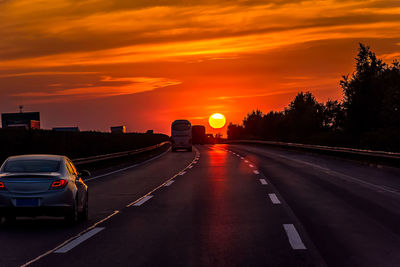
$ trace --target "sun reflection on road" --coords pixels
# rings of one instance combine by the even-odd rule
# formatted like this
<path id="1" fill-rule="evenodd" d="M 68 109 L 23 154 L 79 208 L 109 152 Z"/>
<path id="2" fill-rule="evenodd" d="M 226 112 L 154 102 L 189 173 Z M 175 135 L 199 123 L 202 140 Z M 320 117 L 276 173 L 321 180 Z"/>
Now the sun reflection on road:
<path id="1" fill-rule="evenodd" d="M 228 180 L 227 167 L 228 152 L 218 149 L 211 149 L 209 152 L 209 174 L 207 175 L 209 194 L 206 205 L 206 216 L 204 225 L 204 230 L 203 251 L 213 252 L 202 256 L 205 264 L 217 263 L 213 261 L 217 258 L 222 259 L 229 256 L 230 247 L 232 243 L 232 231 L 228 221 L 230 221 L 228 204 L 229 198 L 226 197 L 226 193 Z"/>

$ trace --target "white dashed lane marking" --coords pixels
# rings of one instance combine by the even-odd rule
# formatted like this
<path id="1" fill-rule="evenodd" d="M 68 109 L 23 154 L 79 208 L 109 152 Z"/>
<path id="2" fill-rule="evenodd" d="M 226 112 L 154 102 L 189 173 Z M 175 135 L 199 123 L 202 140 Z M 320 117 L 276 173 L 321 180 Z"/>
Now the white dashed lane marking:
<path id="1" fill-rule="evenodd" d="M 142 205 L 154 196 L 150 195 L 147 195 L 149 196 L 146 196 L 134 204 L 133 206 L 140 206 Z"/>
<path id="2" fill-rule="evenodd" d="M 102 227 L 95 227 L 95 228 L 82 235 L 64 246 L 53 252 L 56 253 L 66 253 L 80 244 L 93 236 L 106 228 Z"/>
<path id="3" fill-rule="evenodd" d="M 272 193 L 268 194 L 273 204 L 281 204 L 281 203 L 277 197 L 276 194 Z"/>
<path id="4" fill-rule="evenodd" d="M 257 175 L 260 174 L 258 170 L 253 170 L 253 173 Z"/>
<path id="5" fill-rule="evenodd" d="M 168 182 L 163 185 L 166 186 L 166 187 L 171 185 L 174 181 L 175 180 L 172 180 L 168 181 Z"/>
<path id="6" fill-rule="evenodd" d="M 187 173 L 185 171 L 181 171 L 183 172 L 179 173 L 180 176 L 185 175 Z"/>
<path id="7" fill-rule="evenodd" d="M 246 160 L 245 159 L 245 163 L 248 163 L 250 161 Z"/>
<path id="8" fill-rule="evenodd" d="M 253 168 L 254 166 L 255 165 L 249 164 L 249 167 Z"/>
<path id="9" fill-rule="evenodd" d="M 283 226 L 287 234 L 291 247 L 295 250 L 305 250 L 306 248 L 300 237 L 300 236 L 297 231 L 293 224 L 284 224 Z"/>
<path id="10" fill-rule="evenodd" d="M 259 181 L 260 181 L 262 185 L 268 185 L 267 181 L 264 179 L 259 179 Z"/>

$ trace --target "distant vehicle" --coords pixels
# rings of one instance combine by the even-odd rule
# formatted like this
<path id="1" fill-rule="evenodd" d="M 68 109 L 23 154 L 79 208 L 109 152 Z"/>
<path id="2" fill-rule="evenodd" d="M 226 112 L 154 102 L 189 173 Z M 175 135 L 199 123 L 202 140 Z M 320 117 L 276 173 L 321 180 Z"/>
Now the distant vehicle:
<path id="1" fill-rule="evenodd" d="M 206 134 L 206 144 L 214 144 L 216 143 L 215 136 L 214 138 L 213 134 Z"/>
<path id="2" fill-rule="evenodd" d="M 110 127 L 111 133 L 126 133 L 126 128 L 123 124 L 122 126 L 114 126 Z"/>
<path id="3" fill-rule="evenodd" d="M 187 120 L 177 120 L 172 123 L 171 128 L 172 150 L 172 151 L 176 151 L 178 149 L 185 149 L 189 151 L 192 151 L 192 128 L 191 123 Z"/>
<path id="4" fill-rule="evenodd" d="M 206 138 L 206 130 L 205 126 L 201 125 L 193 125 L 192 128 L 192 143 L 195 144 L 201 144 L 201 145 L 205 144 Z"/>
<path id="5" fill-rule="evenodd" d="M 74 223 L 80 220 L 86 220 L 88 217 L 88 186 L 83 182 L 82 177 L 90 175 L 89 171 L 84 171 L 78 173 L 73 163 L 66 156 L 46 155 L 24 155 L 10 157 L 3 163 L 0 169 L 0 218 L 4 217 L 9 221 L 15 220 L 16 216 L 30 216 L 34 217 L 42 215 L 55 216 L 63 216 L 69 223 Z"/>

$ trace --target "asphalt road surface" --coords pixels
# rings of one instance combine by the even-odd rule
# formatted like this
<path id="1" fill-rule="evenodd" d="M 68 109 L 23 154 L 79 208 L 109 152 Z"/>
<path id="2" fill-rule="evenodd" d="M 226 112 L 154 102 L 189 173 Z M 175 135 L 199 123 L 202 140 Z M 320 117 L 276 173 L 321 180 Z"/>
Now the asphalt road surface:
<path id="1" fill-rule="evenodd" d="M 0 226 L 0 266 L 232 266 L 400 266 L 400 170 L 395 168 L 378 168 L 325 156 L 315 155 L 272 148 L 243 145 L 216 145 L 212 146 L 199 146 L 192 152 L 166 153 L 160 157 L 140 165 L 98 173 L 88 181 L 90 193 L 90 220 L 86 223 L 69 228 L 62 220 L 43 217 L 36 219 L 20 218 L 13 224 Z"/>

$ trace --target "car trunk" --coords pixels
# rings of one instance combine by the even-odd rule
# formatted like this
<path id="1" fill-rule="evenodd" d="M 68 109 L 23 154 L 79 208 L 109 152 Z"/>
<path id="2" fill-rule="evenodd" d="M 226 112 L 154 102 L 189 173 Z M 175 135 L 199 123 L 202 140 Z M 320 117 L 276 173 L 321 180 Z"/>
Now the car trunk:
<path id="1" fill-rule="evenodd" d="M 3 176 L 1 180 L 4 184 L 7 190 L 12 193 L 28 194 L 32 194 L 41 193 L 48 191 L 51 185 L 54 180 L 58 179 L 59 175 L 44 175 L 17 174 L 13 175 L 9 175 Z"/>

